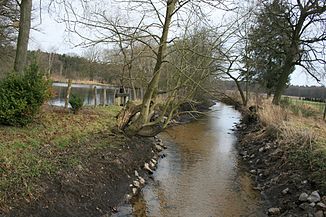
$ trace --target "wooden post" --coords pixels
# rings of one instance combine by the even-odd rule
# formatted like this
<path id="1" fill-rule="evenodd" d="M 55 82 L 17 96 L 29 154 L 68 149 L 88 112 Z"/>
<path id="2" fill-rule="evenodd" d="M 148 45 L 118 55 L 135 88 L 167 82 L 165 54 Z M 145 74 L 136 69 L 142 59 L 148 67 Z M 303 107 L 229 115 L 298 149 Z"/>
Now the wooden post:
<path id="1" fill-rule="evenodd" d="M 65 107 L 67 110 L 69 103 L 70 95 L 71 91 L 72 81 L 71 79 L 68 79 L 68 85 L 66 94 L 65 103 Z"/>
<path id="2" fill-rule="evenodd" d="M 94 107 L 98 106 L 97 105 L 97 89 L 95 85 L 94 88 L 94 93 L 93 91 L 94 95 Z"/>
<path id="3" fill-rule="evenodd" d="M 116 105 L 116 89 L 114 89 L 113 100 L 112 104 L 113 102 L 113 105 Z"/>
<path id="4" fill-rule="evenodd" d="M 105 106 L 107 102 L 107 95 L 106 91 L 107 91 L 104 86 L 103 91 L 103 99 L 104 103 L 103 101 L 103 106 Z"/>

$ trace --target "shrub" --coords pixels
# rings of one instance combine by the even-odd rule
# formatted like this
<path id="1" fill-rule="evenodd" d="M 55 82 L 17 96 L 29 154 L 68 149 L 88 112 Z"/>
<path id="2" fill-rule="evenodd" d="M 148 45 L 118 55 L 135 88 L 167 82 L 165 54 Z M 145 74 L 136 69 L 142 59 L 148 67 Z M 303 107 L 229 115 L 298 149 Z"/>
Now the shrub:
<path id="1" fill-rule="evenodd" d="M 9 74 L 4 80 L 0 81 L 0 124 L 18 126 L 23 126 L 31 122 L 39 110 L 41 105 L 50 97 L 50 93 L 49 89 L 50 87 L 49 83 L 40 72 L 38 66 L 35 64 L 31 64 L 22 74 L 14 73 Z"/>
<path id="2" fill-rule="evenodd" d="M 75 115 L 83 106 L 83 99 L 79 96 L 75 95 L 71 95 L 71 98 L 70 96 L 69 102 L 71 106 L 71 108 Z"/>

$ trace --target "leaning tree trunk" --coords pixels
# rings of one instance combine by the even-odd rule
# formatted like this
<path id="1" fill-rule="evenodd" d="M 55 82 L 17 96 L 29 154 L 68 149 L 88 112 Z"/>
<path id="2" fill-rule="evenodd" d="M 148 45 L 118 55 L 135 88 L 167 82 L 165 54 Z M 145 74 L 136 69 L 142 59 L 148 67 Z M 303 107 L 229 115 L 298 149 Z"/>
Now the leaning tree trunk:
<path id="1" fill-rule="evenodd" d="M 126 123 L 119 123 L 119 120 L 125 122 L 129 122 L 128 126 L 124 130 L 127 134 L 132 135 L 151 136 L 158 133 L 161 130 L 158 126 L 158 124 L 152 124 L 154 125 L 149 124 L 150 120 L 150 116 L 151 106 L 156 106 L 152 104 L 155 92 L 157 92 L 158 86 L 159 81 L 161 73 L 161 68 L 163 61 L 167 45 L 168 34 L 173 14 L 176 6 L 177 0 L 168 0 L 167 3 L 166 13 L 158 50 L 157 54 L 156 63 L 154 69 L 153 75 L 149 83 L 143 98 L 142 104 L 140 106 L 140 112 L 138 117 L 133 121 L 128 120 L 124 118 L 119 118 L 120 114 L 118 117 L 118 126 L 126 126 Z"/>
<path id="2" fill-rule="evenodd" d="M 234 80 L 236 84 L 236 85 L 241 97 L 243 106 L 246 107 L 247 105 L 247 98 L 244 93 L 240 84 L 238 80 Z"/>
<path id="3" fill-rule="evenodd" d="M 28 44 L 31 25 L 31 18 L 32 4 L 32 0 L 22 0 L 20 6 L 20 14 L 19 31 L 17 43 L 16 54 L 14 66 L 14 70 L 19 73 L 21 73 L 24 69 L 26 63 L 27 55 Z"/>

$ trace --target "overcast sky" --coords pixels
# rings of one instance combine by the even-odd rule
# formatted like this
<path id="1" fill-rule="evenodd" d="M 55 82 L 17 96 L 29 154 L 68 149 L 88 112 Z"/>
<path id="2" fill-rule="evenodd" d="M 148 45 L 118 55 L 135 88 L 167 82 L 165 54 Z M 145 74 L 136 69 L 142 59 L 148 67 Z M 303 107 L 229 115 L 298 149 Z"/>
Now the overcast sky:
<path id="1" fill-rule="evenodd" d="M 31 33 L 31 37 L 29 45 L 29 49 L 34 50 L 41 49 L 39 50 L 50 52 L 54 52 L 62 54 L 72 54 L 83 55 L 83 48 L 74 46 L 76 45 L 79 39 L 75 36 L 69 35 L 65 32 L 65 23 L 59 23 L 55 20 L 54 16 L 49 15 L 44 9 L 42 12 L 42 22 L 38 21 L 40 20 L 35 18 L 33 26 L 37 28 L 37 31 L 32 29 Z M 291 84 L 296 85 L 314 85 L 321 86 L 317 82 L 300 69 L 295 71 L 291 76 Z M 75 42 L 74 45 L 71 41 Z"/>

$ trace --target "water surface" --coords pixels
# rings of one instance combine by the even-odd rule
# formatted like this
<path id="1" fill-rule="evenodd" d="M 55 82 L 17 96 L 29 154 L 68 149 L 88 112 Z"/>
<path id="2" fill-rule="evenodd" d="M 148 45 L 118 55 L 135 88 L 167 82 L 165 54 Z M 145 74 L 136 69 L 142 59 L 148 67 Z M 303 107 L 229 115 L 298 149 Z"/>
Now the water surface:
<path id="1" fill-rule="evenodd" d="M 260 207 L 259 195 L 252 188 L 252 184 L 248 174 L 244 173 L 238 160 L 238 156 L 235 146 L 236 138 L 232 130 L 233 125 L 238 122 L 240 118 L 240 114 L 229 106 L 219 103 L 217 103 L 207 117 L 192 123 L 171 128 L 164 132 L 160 136 L 169 148 L 163 152 L 168 156 L 160 160 L 158 168 L 149 184 L 145 186 L 140 195 L 132 205 L 133 206 L 120 208 L 120 212 L 117 216 L 146 216 L 150 217 L 181 216 L 187 216 L 202 217 L 209 216 L 226 217 L 249 216 L 264 216 Z"/>

